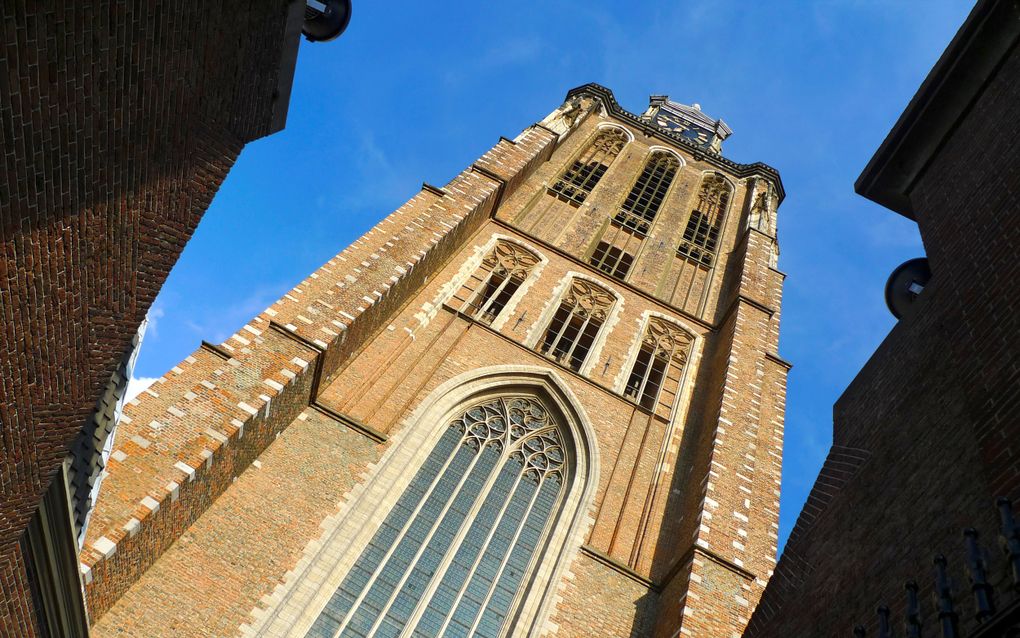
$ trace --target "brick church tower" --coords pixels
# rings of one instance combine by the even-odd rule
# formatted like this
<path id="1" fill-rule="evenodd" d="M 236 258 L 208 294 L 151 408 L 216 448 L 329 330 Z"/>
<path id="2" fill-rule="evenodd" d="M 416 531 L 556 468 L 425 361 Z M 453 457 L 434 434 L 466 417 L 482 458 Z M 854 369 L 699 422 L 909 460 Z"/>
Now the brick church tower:
<path id="1" fill-rule="evenodd" d="M 126 407 L 80 560 L 94 636 L 683 636 L 731 638 L 742 631 L 775 564 L 787 363 L 777 355 L 782 275 L 776 268 L 776 211 L 784 190 L 774 168 L 733 163 L 720 153 L 730 128 L 693 107 L 655 96 L 643 116 L 629 113 L 600 85 L 571 90 L 562 106 L 512 140 L 504 139 L 443 188 L 428 186 L 220 345 L 204 344 Z"/>

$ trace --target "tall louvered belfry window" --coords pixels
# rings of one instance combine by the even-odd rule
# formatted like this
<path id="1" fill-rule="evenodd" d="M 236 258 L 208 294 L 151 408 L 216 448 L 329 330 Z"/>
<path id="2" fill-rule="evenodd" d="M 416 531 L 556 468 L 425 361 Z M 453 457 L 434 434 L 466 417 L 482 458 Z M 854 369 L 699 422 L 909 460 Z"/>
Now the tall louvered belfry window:
<path id="1" fill-rule="evenodd" d="M 642 242 L 647 235 L 680 166 L 680 161 L 671 153 L 656 150 L 649 158 L 621 206 L 597 240 L 588 259 L 590 265 L 618 279 L 625 280 L 638 253 Z"/>
<path id="2" fill-rule="evenodd" d="M 703 179 L 696 206 L 691 213 L 677 252 L 681 256 L 704 266 L 713 266 L 716 257 L 721 224 L 732 194 L 732 186 L 719 174 L 709 174 Z"/>
<path id="3" fill-rule="evenodd" d="M 461 302 L 460 310 L 487 325 L 491 325 L 539 262 L 539 257 L 527 249 L 512 242 L 504 240 L 498 240 L 493 248 L 483 259 L 479 268 L 462 287 L 455 298 Z"/>
<path id="4" fill-rule="evenodd" d="M 307 633 L 305 638 L 473 636 L 491 638 L 512 635 L 508 621 L 521 601 L 520 592 L 541 563 L 540 548 L 563 503 L 572 472 L 572 455 L 564 444 L 563 426 L 536 397 L 512 395 L 478 401 L 453 419 Z"/>
<path id="5" fill-rule="evenodd" d="M 539 347 L 539 352 L 578 372 L 586 360 L 616 300 L 613 294 L 593 283 L 583 279 L 574 278 L 571 282 L 547 328 Z"/>
<path id="6" fill-rule="evenodd" d="M 649 320 L 624 391 L 625 395 L 646 409 L 652 410 L 664 417 L 668 417 L 679 391 L 684 368 L 688 359 L 692 340 L 691 336 L 673 323 L 653 316 Z"/>
<path id="7" fill-rule="evenodd" d="M 652 154 L 631 190 L 615 218 L 616 222 L 641 234 L 646 236 L 681 163 L 670 153 L 659 151 Z"/>
<path id="8" fill-rule="evenodd" d="M 620 152 L 628 140 L 626 133 L 619 128 L 609 128 L 601 130 L 592 142 L 573 162 L 549 190 L 550 193 L 577 207 L 584 202 Z"/>

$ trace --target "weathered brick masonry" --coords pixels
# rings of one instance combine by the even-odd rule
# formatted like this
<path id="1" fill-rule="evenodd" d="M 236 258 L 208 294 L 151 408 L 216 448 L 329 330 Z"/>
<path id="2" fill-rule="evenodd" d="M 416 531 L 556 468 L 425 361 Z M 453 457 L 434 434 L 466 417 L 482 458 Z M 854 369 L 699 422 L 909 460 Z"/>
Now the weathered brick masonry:
<path id="1" fill-rule="evenodd" d="M 956 611 L 965 636 L 977 628 L 961 531 L 969 527 L 980 529 L 1002 608 L 1017 601 L 1007 593 L 1004 557 L 994 541 L 999 524 L 994 503 L 998 496 L 1020 501 L 1020 420 L 1016 419 L 1020 392 L 1020 326 L 1017 313 L 1020 188 L 1020 56 L 1020 4 L 980 1 L 858 182 L 857 191 L 917 221 L 933 276 L 910 312 L 901 319 L 834 406 L 834 444 L 746 634 L 749 638 L 849 636 L 858 623 L 873 633 L 877 627 L 876 607 L 889 606 L 895 627 L 903 627 L 906 602 L 904 582 L 915 579 L 921 587 L 921 617 L 927 633 L 937 625 L 932 559 L 937 553 L 948 556 Z"/>
<path id="2" fill-rule="evenodd" d="M 573 91 L 562 107 L 512 140 L 504 139 L 443 188 L 428 186 L 220 345 L 205 345 L 128 405 L 82 556 L 95 636 L 175 636 L 287 635 L 304 630 L 321 607 L 314 602 L 357 534 L 334 537 L 346 525 L 376 526 L 400 492 L 390 487 L 415 468 L 396 466 L 387 457 L 421 435 L 415 415 L 458 386 L 505 375 L 508 389 L 545 378 L 589 417 L 598 470 L 577 534 L 565 538 L 566 568 L 515 635 L 602 636 L 734 636 L 742 630 L 775 561 L 786 364 L 776 354 L 782 274 L 775 270 L 775 211 L 783 191 L 776 172 L 765 165 L 736 165 L 621 109 L 607 90 L 592 84 Z M 612 277 L 588 264 L 593 248 L 651 155 L 666 148 L 681 165 L 627 277 Z M 602 286 L 616 300 L 586 361 L 575 369 L 536 351 L 565 286 L 576 278 Z M 623 391 L 650 319 L 668 321 L 689 335 L 689 355 L 668 406 L 643 407 Z M 466 287 L 487 253 L 500 242 L 535 254 L 536 267 L 494 321 L 484 323 L 468 309 Z M 627 134 L 627 142 L 585 202 L 575 207 L 548 193 L 560 175 L 607 128 Z M 718 249 L 711 267 L 693 266 L 676 252 L 707 180 L 728 184 L 728 208 L 718 223 Z M 378 488 L 384 492 L 366 513 L 357 504 Z M 535 582 L 555 573 L 544 565 Z"/>
<path id="3" fill-rule="evenodd" d="M 283 128 L 301 25 L 303 3 L 284 0 L 257 3 L 184 1 L 149 3 L 103 0 L 65 3 L 10 0 L 0 8 L 4 44 L 0 52 L 0 140 L 3 155 L 0 182 L 0 528 L 0 635 L 21 638 L 38 633 L 18 540 L 105 385 L 130 346 L 131 339 L 169 271 L 245 143 Z"/>

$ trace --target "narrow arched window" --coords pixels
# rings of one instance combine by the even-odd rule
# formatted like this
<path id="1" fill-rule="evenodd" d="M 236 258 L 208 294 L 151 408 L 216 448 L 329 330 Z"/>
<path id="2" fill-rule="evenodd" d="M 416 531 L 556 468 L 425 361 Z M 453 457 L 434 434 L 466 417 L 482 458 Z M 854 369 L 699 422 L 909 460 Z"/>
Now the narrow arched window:
<path id="1" fill-rule="evenodd" d="M 628 140 L 625 132 L 617 128 L 608 128 L 601 131 L 592 142 L 570 166 L 549 190 L 550 193 L 575 206 L 579 206 L 588 196 L 620 152 Z"/>
<path id="2" fill-rule="evenodd" d="M 573 456 L 564 444 L 563 425 L 533 396 L 508 396 L 480 401 L 454 418 L 312 626 L 306 638 L 413 636 L 419 638 L 446 636 L 474 636 L 496 638 L 510 634 L 509 620 L 520 603 L 522 586 L 529 582 L 541 561 L 540 548 L 562 504 L 571 478 Z"/>
<path id="3" fill-rule="evenodd" d="M 616 298 L 612 293 L 588 281 L 574 278 L 571 282 L 548 326 L 539 347 L 540 352 L 575 371 L 580 371 L 591 349 L 615 302 Z"/>
<path id="4" fill-rule="evenodd" d="M 659 151 L 652 154 L 616 216 L 614 221 L 643 235 L 647 234 L 653 221 L 680 166 L 680 162 L 670 153 Z"/>
<path id="5" fill-rule="evenodd" d="M 540 260 L 534 253 L 512 242 L 502 240 L 498 240 L 491 251 L 484 257 L 479 268 L 465 283 L 455 297 L 461 302 L 460 311 L 487 325 L 491 325 L 500 314 Z"/>
<path id="6" fill-rule="evenodd" d="M 658 317 L 650 317 L 633 366 L 624 390 L 625 395 L 643 407 L 668 417 L 679 391 L 684 368 L 688 359 L 692 339 L 690 335 L 675 325 Z"/>
<path id="7" fill-rule="evenodd" d="M 691 213 L 680 244 L 677 251 L 678 255 L 705 266 L 710 266 L 715 262 L 721 225 L 732 193 L 732 186 L 719 174 L 709 174 L 703 179 L 696 207 Z"/>

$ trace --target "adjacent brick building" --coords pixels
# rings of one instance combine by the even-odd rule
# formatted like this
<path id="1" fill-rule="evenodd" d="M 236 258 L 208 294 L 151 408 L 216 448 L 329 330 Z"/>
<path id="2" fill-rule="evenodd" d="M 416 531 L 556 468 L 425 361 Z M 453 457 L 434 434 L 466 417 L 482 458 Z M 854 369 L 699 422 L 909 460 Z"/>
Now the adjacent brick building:
<path id="1" fill-rule="evenodd" d="M 442 188 L 429 185 L 221 344 L 204 344 L 127 406 L 80 560 L 95 636 L 274 636 L 393 635 L 413 627 L 427 635 L 675 636 L 737 637 L 743 629 L 775 565 L 786 374 L 790 366 L 777 355 L 782 275 L 777 269 L 776 214 L 784 193 L 777 171 L 763 164 L 738 165 L 720 155 L 729 127 L 698 110 L 656 95 L 641 117 L 624 111 L 606 88 L 590 84 L 571 91 L 562 107 L 511 140 L 505 138 Z"/>
<path id="2" fill-rule="evenodd" d="M 749 638 L 850 636 L 858 624 L 869 635 L 896 635 L 1013 636 L 1020 630 L 1020 536 L 1006 501 L 995 507 L 998 497 L 1020 504 L 1020 329 L 1018 259 L 1020 248 L 1020 4 L 1014 0 L 982 0 L 976 6 L 855 185 L 859 193 L 917 222 L 932 275 L 901 319 L 834 406 L 833 447 L 784 550 L 781 561 L 744 635 Z M 976 528 L 981 536 L 964 539 L 964 528 Z M 993 592 L 994 613 L 981 597 Z M 995 540 L 1001 528 L 1004 552 Z"/>
<path id="3" fill-rule="evenodd" d="M 108 388 L 124 381 L 124 365 L 141 321 L 179 254 L 245 143 L 283 128 L 302 25 L 306 17 L 305 2 L 297 0 L 141 3 L 112 0 L 53 3 L 10 0 L 0 6 L 4 45 L 0 52 L 0 142 L 3 154 L 0 181 L 0 519 L 0 636 L 84 635 L 84 618 L 62 466 L 71 452 L 70 495 L 75 527 L 82 526 L 106 429 L 89 416 L 107 420 L 116 397 Z"/>

